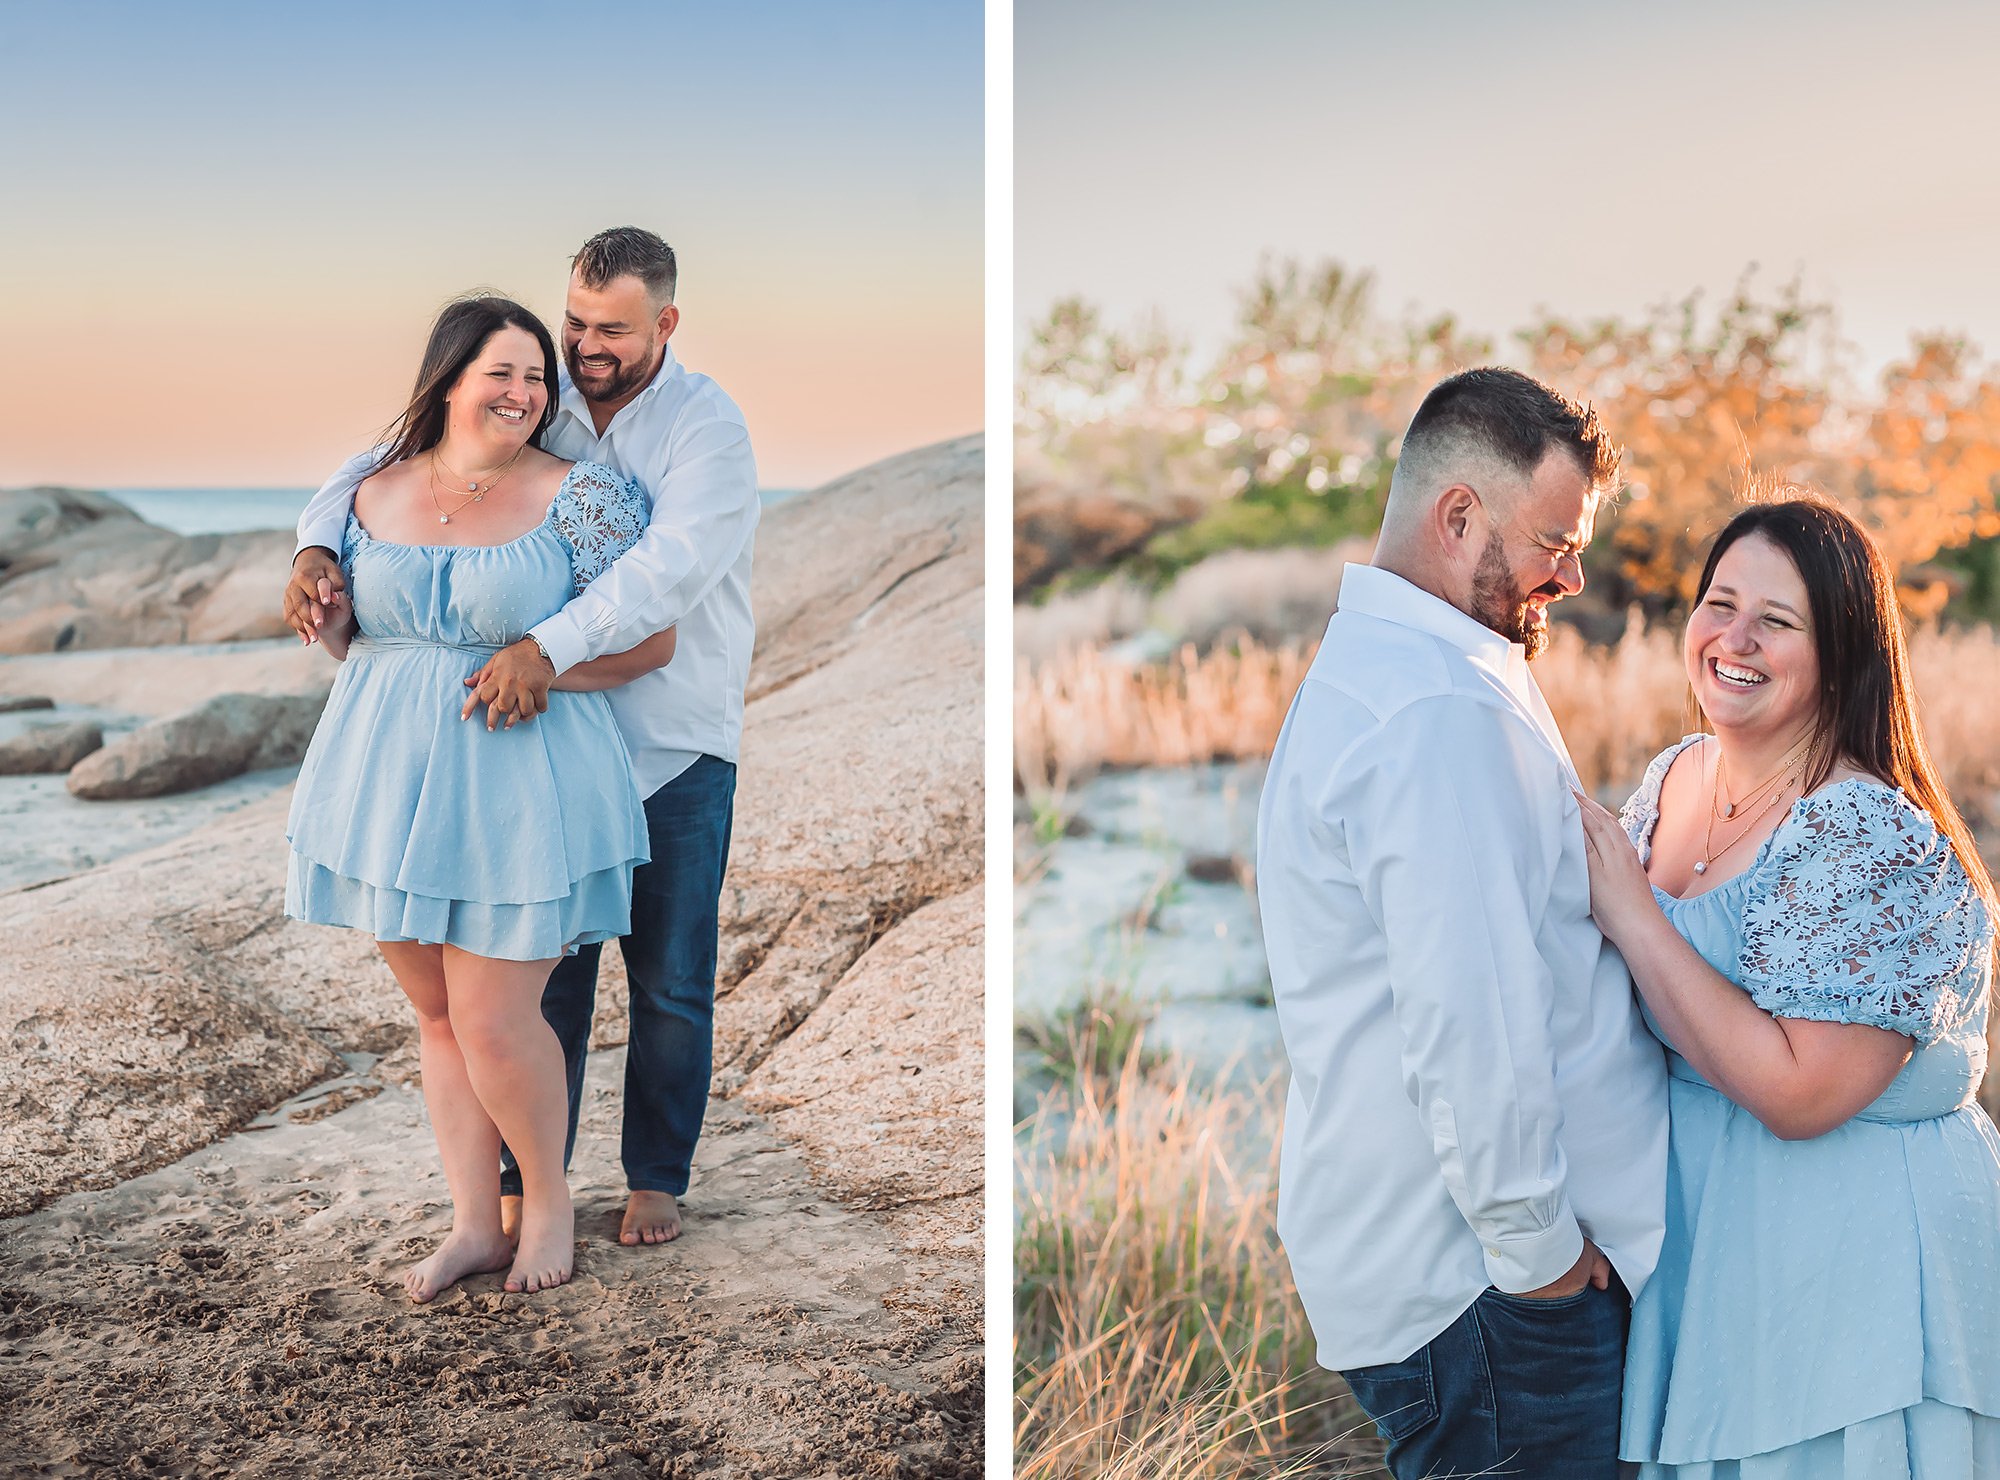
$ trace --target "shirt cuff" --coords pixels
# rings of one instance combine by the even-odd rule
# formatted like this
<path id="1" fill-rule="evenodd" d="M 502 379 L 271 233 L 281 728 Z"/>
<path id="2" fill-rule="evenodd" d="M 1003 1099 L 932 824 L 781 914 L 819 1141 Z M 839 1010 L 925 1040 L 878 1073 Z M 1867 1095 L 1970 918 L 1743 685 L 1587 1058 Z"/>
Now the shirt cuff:
<path id="1" fill-rule="evenodd" d="M 585 659 L 587 648 L 584 638 L 575 621 L 562 612 L 557 612 L 532 629 L 528 634 L 539 641 L 547 653 L 558 677 Z"/>
<path id="2" fill-rule="evenodd" d="M 1551 1284 L 1570 1271 L 1584 1250 L 1583 1232 L 1565 1203 L 1553 1225 L 1535 1234 L 1504 1239 L 1481 1236 L 1481 1245 L 1487 1276 L 1494 1287 L 1505 1293 L 1518 1294 Z"/>

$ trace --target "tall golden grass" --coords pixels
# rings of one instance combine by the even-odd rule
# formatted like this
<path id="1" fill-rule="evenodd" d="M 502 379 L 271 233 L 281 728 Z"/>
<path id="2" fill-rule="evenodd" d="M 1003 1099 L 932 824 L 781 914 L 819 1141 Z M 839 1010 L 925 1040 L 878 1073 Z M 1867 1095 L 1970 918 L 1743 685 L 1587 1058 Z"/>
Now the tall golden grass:
<path id="1" fill-rule="evenodd" d="M 1015 1465 L 1016 1480 L 1217 1480 L 1244 1475 L 1333 1477 L 1371 1473 L 1379 1450 L 1372 1427 L 1333 1375 L 1317 1367 L 1310 1332 L 1275 1235 L 1277 1152 L 1272 1130 L 1283 1116 L 1281 1080 L 1241 1090 L 1193 1084 L 1190 1070 L 1148 1071 L 1142 1042 L 1134 1041 L 1113 1078 L 1084 1073 L 1049 1094 L 1017 1138 Z M 1083 1044 L 1075 1056 L 1085 1065 L 1100 1056 Z"/>
<path id="2" fill-rule="evenodd" d="M 1201 652 L 1187 645 L 1165 664 L 1129 667 L 1090 649 L 1073 649 L 1048 662 L 1017 664 L 1014 721 L 1016 783 L 1033 797 L 1073 785 L 1106 768 L 1180 765 L 1267 757 L 1315 649 L 1306 643 L 1272 646 L 1246 641 Z M 1533 669 L 1586 785 L 1603 799 L 1623 801 L 1653 755 L 1684 733 L 1692 722 L 1677 629 L 1645 625 L 1634 617 L 1617 643 L 1595 646 L 1563 627 Z M 1945 629 L 1924 626 L 1911 636 L 1911 655 L 1927 736 L 1950 792 L 1976 828 L 2000 826 L 2000 643 L 1991 628 Z"/>

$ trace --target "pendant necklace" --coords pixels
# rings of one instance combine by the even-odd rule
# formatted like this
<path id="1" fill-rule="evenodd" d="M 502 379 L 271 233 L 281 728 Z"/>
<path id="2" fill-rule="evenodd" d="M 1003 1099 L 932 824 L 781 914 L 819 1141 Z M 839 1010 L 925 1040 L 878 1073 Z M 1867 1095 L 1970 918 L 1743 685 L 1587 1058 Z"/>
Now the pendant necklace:
<path id="1" fill-rule="evenodd" d="M 430 496 L 439 516 L 439 524 L 449 524 L 451 517 L 473 504 L 478 503 L 501 482 L 526 450 L 524 445 L 482 485 L 457 474 L 443 463 L 435 448 L 431 452 L 430 479 Z M 438 498 L 439 485 L 437 474 L 439 467 L 444 467 L 446 472 L 456 481 L 468 484 L 468 493 L 461 496 L 456 488 L 447 490 L 463 500 L 448 512 Z"/>
<path id="2" fill-rule="evenodd" d="M 1726 813 L 1717 814 L 1713 794 L 1702 854 L 1693 864 L 1693 873 L 1698 876 L 1705 874 L 1714 860 L 1734 847 L 1784 796 L 1791 782 L 1801 779 L 1817 749 L 1816 737 L 1808 737 L 1802 764 L 1794 771 L 1791 760 L 1771 780 L 1785 777 L 1788 785 L 1779 787 L 1760 808 L 1745 821 L 1744 825 L 1718 849 L 1714 845 L 1713 832 L 1718 816 L 1726 819 L 1734 816 L 1743 803 L 1733 804 Z M 1720 787 L 1721 767 L 1719 751 L 1716 785 Z M 1772 784 L 1770 780 L 1756 790 L 1761 791 Z"/>
<path id="3" fill-rule="evenodd" d="M 1727 789 L 1723 773 L 1725 764 L 1718 750 L 1716 778 L 1711 797 L 1711 816 L 1718 820 L 1731 820 L 1789 770 L 1798 758 L 1800 752 L 1813 741 L 1810 734 L 1794 746 L 1771 776 L 1767 780 L 1734 801 L 1725 801 Z M 1724 802 L 1719 811 L 1714 806 L 1719 801 Z"/>

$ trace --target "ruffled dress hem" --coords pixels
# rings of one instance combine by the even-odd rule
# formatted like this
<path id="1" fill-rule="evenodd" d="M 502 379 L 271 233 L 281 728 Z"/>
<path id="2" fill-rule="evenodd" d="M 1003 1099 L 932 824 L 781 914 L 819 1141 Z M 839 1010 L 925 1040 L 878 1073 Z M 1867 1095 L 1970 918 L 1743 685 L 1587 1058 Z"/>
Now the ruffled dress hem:
<path id="1" fill-rule="evenodd" d="M 1620 1458 L 1637 1464 L 1638 1480 L 1989 1480 L 2000 1475 L 2000 1417 L 1927 1398 L 1913 1405 L 1897 1408 L 1777 1449 L 1738 1457 L 1668 1464 L 1625 1450 Z"/>
<path id="2" fill-rule="evenodd" d="M 302 921 L 362 930 L 381 942 L 446 944 L 487 958 L 521 961 L 544 960 L 574 954 L 582 946 L 622 937 L 630 928 L 630 874 L 644 857 L 585 875 L 565 898 L 529 903 L 493 904 L 410 893 L 342 875 L 294 852 L 288 866 L 285 914 Z"/>

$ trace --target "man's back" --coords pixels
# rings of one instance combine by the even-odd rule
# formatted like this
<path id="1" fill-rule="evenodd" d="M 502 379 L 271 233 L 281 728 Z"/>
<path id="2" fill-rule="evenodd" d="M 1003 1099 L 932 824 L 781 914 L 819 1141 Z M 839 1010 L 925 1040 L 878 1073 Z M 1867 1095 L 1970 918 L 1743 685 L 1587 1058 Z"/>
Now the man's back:
<path id="1" fill-rule="evenodd" d="M 1285 1130 L 1279 1225 L 1326 1366 L 1344 1369 L 1403 1358 L 1443 1330 L 1490 1285 L 1521 1291 L 1548 1283 L 1574 1263 L 1587 1231 L 1635 1293 L 1651 1270 L 1661 1238 L 1666 1120 L 1663 1053 L 1640 1022 L 1622 964 L 1590 923 L 1587 873 L 1566 756 L 1517 646 L 1387 571 L 1350 566 L 1340 604 L 1275 750 L 1260 809 L 1258 887 L 1277 1006 L 1294 1075 Z"/>

